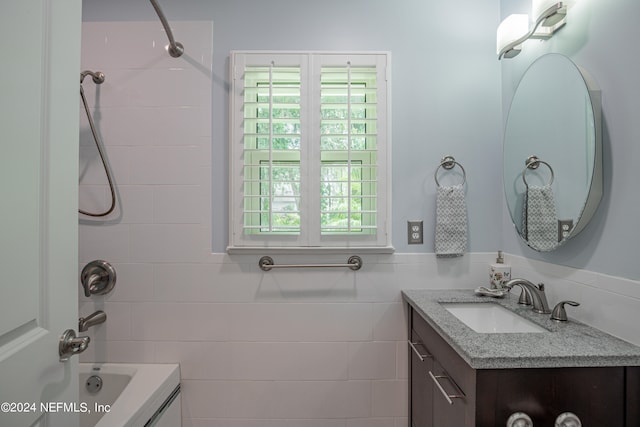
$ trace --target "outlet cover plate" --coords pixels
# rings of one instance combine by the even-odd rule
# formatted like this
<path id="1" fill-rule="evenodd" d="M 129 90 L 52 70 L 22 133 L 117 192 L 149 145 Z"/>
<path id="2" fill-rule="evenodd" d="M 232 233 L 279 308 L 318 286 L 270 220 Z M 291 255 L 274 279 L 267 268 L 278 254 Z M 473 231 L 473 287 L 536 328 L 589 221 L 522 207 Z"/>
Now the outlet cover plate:
<path id="1" fill-rule="evenodd" d="M 407 226 L 408 234 L 408 244 L 423 244 L 423 220 L 415 220 L 413 221 L 407 221 L 408 228 Z"/>

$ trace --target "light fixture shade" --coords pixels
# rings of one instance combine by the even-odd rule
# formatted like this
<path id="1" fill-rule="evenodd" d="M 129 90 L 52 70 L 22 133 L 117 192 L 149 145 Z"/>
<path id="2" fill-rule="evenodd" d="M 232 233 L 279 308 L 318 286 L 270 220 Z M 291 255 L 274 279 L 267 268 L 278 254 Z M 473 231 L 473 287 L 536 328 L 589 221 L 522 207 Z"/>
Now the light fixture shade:
<path id="1" fill-rule="evenodd" d="M 511 14 L 501 22 L 497 30 L 497 54 L 499 55 L 506 46 L 527 34 L 529 30 L 529 18 L 527 14 Z M 512 49 L 519 52 L 520 48 L 517 46 Z"/>
<path id="2" fill-rule="evenodd" d="M 559 22 L 563 20 L 566 15 L 568 8 L 572 7 L 576 2 L 578 0 L 532 0 L 532 18 L 535 22 L 546 12 L 552 8 L 556 11 L 546 19 L 544 21 L 541 25 L 550 27 L 555 25 Z"/>
<path id="3" fill-rule="evenodd" d="M 538 19 L 541 15 L 541 14 L 554 5 L 558 3 L 558 0 L 532 0 L 532 17 L 534 21 Z"/>

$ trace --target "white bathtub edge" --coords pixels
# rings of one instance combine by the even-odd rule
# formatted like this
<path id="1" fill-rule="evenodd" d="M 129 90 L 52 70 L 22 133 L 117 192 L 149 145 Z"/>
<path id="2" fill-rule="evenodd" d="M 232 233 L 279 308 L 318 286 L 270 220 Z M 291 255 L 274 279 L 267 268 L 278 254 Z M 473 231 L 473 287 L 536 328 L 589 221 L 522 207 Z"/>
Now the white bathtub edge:
<path id="1" fill-rule="evenodd" d="M 93 367 L 100 367 L 101 372 L 114 372 L 119 373 L 125 370 L 134 372 L 132 378 L 111 408 L 109 412 L 104 415 L 95 427 L 110 427 L 114 426 L 131 427 L 142 427 L 171 394 L 180 382 L 180 372 L 178 364 L 131 364 L 109 363 L 80 363 L 81 372 L 91 371 Z"/>

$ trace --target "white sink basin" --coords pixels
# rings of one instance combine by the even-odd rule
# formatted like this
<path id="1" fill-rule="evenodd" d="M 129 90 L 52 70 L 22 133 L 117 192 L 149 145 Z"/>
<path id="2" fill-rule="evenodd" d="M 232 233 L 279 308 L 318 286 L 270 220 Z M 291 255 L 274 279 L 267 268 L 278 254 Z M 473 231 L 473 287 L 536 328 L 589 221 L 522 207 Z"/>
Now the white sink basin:
<path id="1" fill-rule="evenodd" d="M 548 332 L 547 330 L 509 310 L 495 303 L 440 303 L 443 307 L 468 326 L 475 331 L 481 333 L 533 333 Z"/>

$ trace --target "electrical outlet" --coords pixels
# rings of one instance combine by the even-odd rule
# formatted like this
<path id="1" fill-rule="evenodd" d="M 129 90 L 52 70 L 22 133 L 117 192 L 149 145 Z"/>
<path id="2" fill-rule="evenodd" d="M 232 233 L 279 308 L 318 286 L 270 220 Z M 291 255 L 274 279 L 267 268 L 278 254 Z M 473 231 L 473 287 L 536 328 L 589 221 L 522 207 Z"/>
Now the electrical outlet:
<path id="1" fill-rule="evenodd" d="M 408 229 L 408 244 L 423 244 L 423 221 L 407 221 Z"/>
<path id="2" fill-rule="evenodd" d="M 573 228 L 573 220 L 569 219 L 570 220 L 558 220 L 558 240 L 559 242 L 563 240 L 567 237 L 568 237 L 571 232 Z"/>

